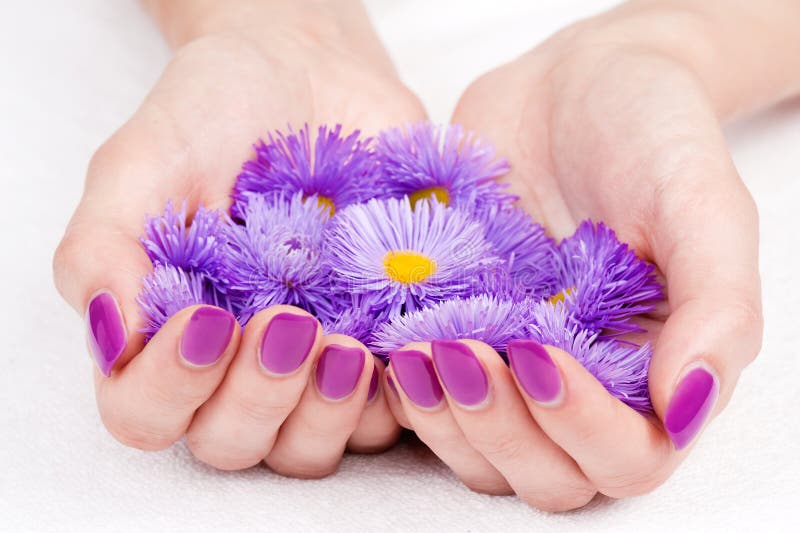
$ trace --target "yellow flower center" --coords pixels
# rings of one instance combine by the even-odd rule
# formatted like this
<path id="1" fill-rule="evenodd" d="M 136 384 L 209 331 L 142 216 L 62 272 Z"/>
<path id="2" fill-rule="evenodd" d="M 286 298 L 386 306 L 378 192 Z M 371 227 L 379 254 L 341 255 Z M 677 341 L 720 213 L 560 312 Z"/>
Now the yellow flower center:
<path id="1" fill-rule="evenodd" d="M 436 263 L 425 255 L 409 250 L 402 251 L 390 251 L 383 257 L 383 262 L 387 276 L 391 279 L 398 282 L 406 284 L 419 283 L 431 276 L 436 270 Z"/>
<path id="2" fill-rule="evenodd" d="M 426 200 L 434 196 L 438 202 L 448 205 L 449 201 L 449 193 L 444 187 L 429 187 L 427 188 L 416 191 L 410 195 L 410 202 L 413 207 L 419 200 Z"/>
<path id="3" fill-rule="evenodd" d="M 317 196 L 317 200 L 318 206 L 326 208 L 329 212 L 329 216 L 333 216 L 336 210 L 335 204 L 333 200 L 327 197 L 319 195 L 321 196 Z"/>
<path id="4" fill-rule="evenodd" d="M 553 296 L 548 299 L 549 302 L 554 305 L 560 302 L 564 302 L 567 296 L 568 296 L 573 292 L 574 288 L 565 288 L 565 289 Z"/>

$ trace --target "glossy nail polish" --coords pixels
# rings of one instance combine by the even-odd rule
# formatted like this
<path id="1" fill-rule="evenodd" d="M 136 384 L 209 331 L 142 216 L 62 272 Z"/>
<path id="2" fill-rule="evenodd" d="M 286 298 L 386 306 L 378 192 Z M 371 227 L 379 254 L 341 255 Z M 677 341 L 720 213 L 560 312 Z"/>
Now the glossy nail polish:
<path id="1" fill-rule="evenodd" d="M 685 448 L 694 438 L 700 430 L 708 417 L 718 396 L 719 390 L 719 383 L 713 374 L 704 368 L 698 367 L 688 372 L 680 381 L 675 390 L 666 411 L 664 426 L 677 449 Z"/>
<path id="2" fill-rule="evenodd" d="M 376 367 L 373 367 L 372 375 L 370 381 L 368 392 L 367 401 L 372 401 L 376 397 L 378 389 L 378 372 Z"/>
<path id="3" fill-rule="evenodd" d="M 390 373 L 386 373 L 386 380 L 390 390 L 391 390 L 395 398 L 399 400 L 399 393 L 392 377 Z"/>
<path id="4" fill-rule="evenodd" d="M 550 404 L 558 401 L 561 395 L 562 387 L 561 377 L 557 367 L 543 346 L 532 340 L 521 339 L 508 342 L 507 351 L 511 368 L 525 392 L 534 400 L 541 403 Z"/>
<path id="5" fill-rule="evenodd" d="M 460 404 L 469 407 L 481 404 L 488 397 L 488 381 L 487 376 L 481 363 L 469 347 L 462 342 L 445 340 L 434 340 L 432 344 L 432 354 L 434 363 L 439 376 L 450 397 Z"/>
<path id="6" fill-rule="evenodd" d="M 88 306 L 86 314 L 86 324 L 90 349 L 99 369 L 105 376 L 109 376 L 114 365 L 123 352 L 126 346 L 126 332 L 120 310 L 113 296 L 107 292 L 101 292 L 92 298 Z"/>
<path id="7" fill-rule="evenodd" d="M 277 374 L 288 374 L 300 367 L 309 354 L 316 338 L 318 323 L 313 317 L 288 313 L 279 313 L 271 319 L 266 329 L 262 340 L 260 356 L 261 364 L 268 370 Z"/>
<path id="8" fill-rule="evenodd" d="M 316 380 L 317 388 L 324 397 L 333 400 L 339 400 L 351 394 L 357 385 L 365 363 L 365 355 L 363 349 L 332 344 L 325 347 L 317 362 L 316 373 Z"/>
<path id="9" fill-rule="evenodd" d="M 390 360 L 394 375 L 407 396 L 417 406 L 425 408 L 433 408 L 440 404 L 443 397 L 443 393 L 430 358 L 427 354 L 414 350 L 398 350 L 390 354 Z"/>
<path id="10" fill-rule="evenodd" d="M 207 366 L 216 362 L 225 351 L 231 339 L 235 325 L 235 320 L 231 313 L 219 308 L 209 306 L 196 309 L 185 326 L 181 341 L 180 352 L 185 361 L 194 366 Z"/>

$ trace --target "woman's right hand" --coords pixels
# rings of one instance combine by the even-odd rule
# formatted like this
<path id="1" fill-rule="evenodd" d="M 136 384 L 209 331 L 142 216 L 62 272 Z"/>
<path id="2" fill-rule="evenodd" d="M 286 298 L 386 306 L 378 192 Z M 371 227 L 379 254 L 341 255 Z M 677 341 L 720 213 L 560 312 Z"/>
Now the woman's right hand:
<path id="1" fill-rule="evenodd" d="M 100 148 L 91 161 L 82 198 L 54 257 L 54 277 L 59 292 L 76 311 L 86 317 L 90 350 L 97 361 L 95 384 L 100 417 L 111 433 L 124 444 L 147 450 L 164 449 L 185 435 L 190 449 L 202 461 L 221 469 L 240 469 L 265 461 L 273 470 L 291 476 L 316 477 L 333 473 L 346 446 L 355 451 L 379 450 L 391 445 L 400 433 L 379 386 L 368 400 L 374 370 L 380 384 L 384 365 L 354 339 L 339 335 L 323 335 L 317 321 L 301 310 L 283 305 L 267 309 L 254 316 L 242 332 L 230 313 L 207 305 L 185 309 L 174 316 L 146 345 L 135 299 L 151 264 L 137 238 L 143 233 L 144 214 L 160 213 L 169 199 L 225 210 L 240 163 L 252 156 L 250 145 L 268 131 L 291 125 L 343 123 L 345 128 L 373 133 L 382 127 L 425 118 L 421 104 L 399 80 L 358 2 L 337 2 L 336 7 L 318 2 L 226 2 L 223 9 L 211 1 L 150 2 L 153 13 L 176 50 L 175 57 L 135 115 Z M 349 373 L 337 373 L 317 364 L 321 357 L 354 360 Z M 345 398 L 332 400 L 319 391 L 334 391 Z M 305 340 L 282 345 L 282 336 Z"/>

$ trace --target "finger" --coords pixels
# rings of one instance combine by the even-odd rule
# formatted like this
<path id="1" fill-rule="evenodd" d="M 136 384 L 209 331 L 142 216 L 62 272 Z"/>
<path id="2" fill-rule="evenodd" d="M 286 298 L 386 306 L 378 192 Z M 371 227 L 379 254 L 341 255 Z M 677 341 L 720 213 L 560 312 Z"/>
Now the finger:
<path id="1" fill-rule="evenodd" d="M 388 448 L 396 442 L 400 435 L 401 429 L 393 415 L 386 396 L 381 385 L 384 379 L 383 375 L 385 370 L 383 362 L 379 358 L 373 357 L 373 370 L 368 389 L 367 402 L 356 429 L 351 435 L 347 443 L 347 449 L 352 452 L 361 453 L 374 453 L 382 451 Z"/>
<path id="2" fill-rule="evenodd" d="M 212 394 L 224 377 L 227 367 L 238 347 L 240 336 L 239 327 L 234 318 L 228 311 L 210 306 L 194 306 L 177 312 L 151 340 L 137 357 L 121 371 L 107 378 L 97 373 L 95 381 L 97 402 L 101 418 L 112 435 L 126 445 L 148 450 L 164 449 L 183 435 L 195 412 Z"/>
<path id="3" fill-rule="evenodd" d="M 755 357 L 760 349 L 763 325 L 758 264 L 758 215 L 751 197 L 739 179 L 726 152 L 720 134 L 717 160 L 687 164 L 681 174 L 668 180 L 658 195 L 653 248 L 656 260 L 666 275 L 671 311 L 655 347 L 650 373 L 651 395 L 654 406 L 677 449 L 689 447 L 709 419 L 723 408 L 729 399 L 740 373 Z"/>
<path id="4" fill-rule="evenodd" d="M 601 383 L 570 355 L 556 348 L 542 346 L 531 340 L 514 340 L 508 344 L 508 354 L 518 389 L 524 398 L 531 413 L 542 430 L 577 462 L 583 472 L 600 492 L 613 497 L 624 497 L 646 492 L 661 484 L 678 464 L 678 457 L 673 453 L 668 437 L 652 422 L 609 394 Z"/>
<path id="5" fill-rule="evenodd" d="M 338 334 L 330 334 L 323 337 L 313 371 L 300 401 L 281 428 L 274 446 L 265 459 L 266 464 L 272 469 L 281 474 L 305 478 L 319 478 L 333 473 L 339 464 L 347 442 L 358 424 L 366 404 L 373 370 L 373 359 L 365 346 L 353 338 Z"/>
<path id="6" fill-rule="evenodd" d="M 398 389 L 387 367 L 384 372 L 384 377 L 382 385 L 382 389 L 388 405 L 393 416 L 400 426 L 406 429 L 413 430 L 410 422 L 406 414 L 401 401 Z"/>
<path id="7" fill-rule="evenodd" d="M 54 255 L 53 270 L 56 287 L 65 300 L 86 320 L 87 338 L 90 352 L 100 372 L 108 376 L 116 368 L 120 368 L 143 348 L 145 336 L 139 331 L 143 325 L 135 299 L 141 287 L 142 279 L 153 267 L 138 239 L 143 230 L 146 213 L 160 213 L 169 197 L 183 197 L 175 187 L 176 180 L 164 180 L 164 164 L 157 157 L 164 156 L 163 147 L 153 144 L 149 130 L 143 133 L 144 126 L 133 120 L 96 152 L 89 166 L 84 194 Z"/>
<path id="8" fill-rule="evenodd" d="M 281 425 L 297 405 L 306 387 L 322 337 L 321 328 L 317 320 L 305 311 L 286 305 L 277 305 L 262 311 L 253 316 L 246 326 L 239 350 L 218 390 L 198 411 L 187 432 L 187 445 L 198 459 L 217 468 L 228 470 L 241 469 L 258 464 L 271 450 Z"/>
<path id="9" fill-rule="evenodd" d="M 467 487 L 478 492 L 493 494 L 513 494 L 513 491 L 504 477 L 485 457 L 470 444 L 452 414 L 434 369 L 430 354 L 430 343 L 415 342 L 391 353 L 389 368 L 408 421 L 419 438 L 452 470 Z"/>
<path id="10" fill-rule="evenodd" d="M 446 393 L 451 412 L 470 445 L 481 453 L 505 478 L 518 496 L 530 505 L 546 511 L 563 511 L 582 507 L 594 497 L 596 491 L 570 456 L 550 439 L 537 425 L 518 391 L 508 368 L 500 356 L 489 346 L 478 341 L 465 340 L 461 341 L 433 341 L 431 345 L 436 372 Z"/>

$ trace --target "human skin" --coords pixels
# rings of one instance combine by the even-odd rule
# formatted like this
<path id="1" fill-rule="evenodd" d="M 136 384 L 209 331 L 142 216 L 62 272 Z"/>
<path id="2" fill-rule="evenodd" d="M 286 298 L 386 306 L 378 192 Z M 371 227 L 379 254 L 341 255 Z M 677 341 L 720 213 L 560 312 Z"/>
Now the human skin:
<path id="1" fill-rule="evenodd" d="M 287 475 L 314 477 L 333 472 L 344 447 L 375 450 L 391 445 L 398 432 L 393 416 L 416 433 L 469 487 L 486 493 L 516 493 L 529 504 L 552 511 L 581 507 L 599 491 L 618 498 L 649 491 L 665 480 L 690 450 L 696 433 L 681 436 L 691 444 L 678 451 L 661 424 L 686 368 L 699 363 L 713 375 L 719 392 L 712 400 L 709 418 L 719 413 L 729 399 L 741 370 L 758 353 L 761 336 L 761 309 L 757 263 L 758 219 L 752 200 L 736 174 L 718 125 L 721 119 L 768 104 L 799 89 L 796 37 L 789 22 L 797 19 L 797 3 L 777 0 L 750 7 L 722 2 L 634 2 L 564 30 L 528 54 L 478 79 L 462 97 L 452 120 L 484 135 L 513 166 L 507 179 L 525 208 L 558 238 L 570 233 L 584 217 L 605 221 L 642 255 L 656 263 L 667 286 L 668 302 L 643 322 L 656 346 L 649 380 L 657 419 L 645 419 L 608 395 L 568 354 L 547 347 L 561 385 L 558 397 L 542 404 L 531 398 L 513 372 L 484 344 L 464 342 L 487 377 L 488 396 L 478 407 L 463 408 L 444 385 L 445 398 L 436 409 L 417 409 L 400 382 L 397 394 L 386 382 L 376 401 L 364 408 L 368 364 L 351 399 L 331 405 L 318 397 L 312 378 L 313 356 L 297 374 L 277 379 L 259 372 L 256 350 L 268 322 L 284 308 L 264 310 L 241 334 L 235 330 L 224 355 L 208 369 L 183 365 L 177 347 L 193 309 L 179 313 L 144 347 L 134 298 L 150 265 L 138 242 L 144 213 L 159 213 L 168 198 L 188 197 L 191 204 L 225 208 L 236 171 L 256 138 L 287 123 L 340 123 L 370 131 L 425 117 L 420 104 L 400 82 L 357 3 L 336 3 L 336 10 L 316 2 L 314 16 L 304 16 L 305 3 L 235 2 L 218 11 L 213 2 L 150 2 L 149 7 L 177 55 L 136 115 L 98 151 L 90 166 L 85 193 L 54 260 L 58 290 L 83 315 L 92 295 L 103 288 L 112 292 L 126 320 L 126 345 L 109 378 L 95 371 L 99 412 L 112 434 L 126 444 L 146 449 L 164 448 L 183 435 L 198 458 L 219 468 L 242 468 L 261 461 Z M 474 360 L 438 357 L 435 379 L 474 367 Z M 358 346 L 350 339 L 319 337 L 315 342 L 315 358 L 325 342 Z M 255 425 L 246 439 L 225 439 Z M 408 347 L 430 356 L 430 343 Z M 335 444 L 322 450 L 308 443 L 328 440 Z M 264 399 L 266 389 L 279 391 Z"/>
<path id="2" fill-rule="evenodd" d="M 242 162 L 252 157 L 252 143 L 270 131 L 291 125 L 343 124 L 372 134 L 385 125 L 421 120 L 425 115 L 419 100 L 400 83 L 359 2 L 328 2 L 248 1 L 223 2 L 190 0 L 145 3 L 176 53 L 137 112 L 96 152 L 90 164 L 83 196 L 54 258 L 55 283 L 66 301 L 84 317 L 93 295 L 104 293 L 110 318 L 86 317 L 99 333 L 89 334 L 90 344 L 108 346 L 108 339 L 121 338 L 125 348 L 107 375 L 95 369 L 96 398 L 101 418 L 112 435 L 126 445 L 148 450 L 163 449 L 185 435 L 190 450 L 202 461 L 222 469 L 242 469 L 264 461 L 272 470 L 295 477 L 320 477 L 335 471 L 344 450 L 375 452 L 394 444 L 400 430 L 379 387 L 375 399 L 367 401 L 373 368 L 382 375 L 384 365 L 376 358 L 366 357 L 351 395 L 331 402 L 322 392 L 341 389 L 348 376 L 335 376 L 318 383 L 316 367 L 326 345 L 336 344 L 368 350 L 352 338 L 323 334 L 316 320 L 309 338 L 314 342 L 299 369 L 279 375 L 259 364 L 262 336 L 277 314 L 309 315 L 296 307 L 277 306 L 256 314 L 242 331 L 228 332 L 225 320 L 207 320 L 190 332 L 195 307 L 178 313 L 145 345 L 135 298 L 144 275 L 153 268 L 137 240 L 143 231 L 144 215 L 161 213 L 167 200 L 187 198 L 190 207 L 228 208 L 230 192 Z M 118 315 L 116 301 L 125 327 L 115 336 L 114 320 Z M 223 344 L 224 353 L 207 353 L 206 345 Z M 107 371 L 108 363 L 101 355 L 99 366 Z M 199 359 L 213 364 L 193 365 Z"/>
<path id="3" fill-rule="evenodd" d="M 758 216 L 754 202 L 734 169 L 719 123 L 800 92 L 800 34 L 796 31 L 800 2 L 779 0 L 769 2 L 633 2 L 565 29 L 525 55 L 477 79 L 461 97 L 452 120 L 484 135 L 512 164 L 508 180 L 524 207 L 556 237 L 569 235 L 582 219 L 603 220 L 657 268 L 666 286 L 667 302 L 642 321 L 649 334 L 634 337 L 655 346 L 648 382 L 656 417 L 645 418 L 614 398 L 568 354 L 548 346 L 543 354 L 530 346 L 510 350 L 511 369 L 487 345 L 469 340 L 456 347 L 419 342 L 406 347 L 413 354 L 392 361 L 387 372 L 400 387 L 390 402 L 400 422 L 414 431 L 471 489 L 496 494 L 515 493 L 533 506 L 555 512 L 584 506 L 598 492 L 617 498 L 646 493 L 664 482 L 689 452 L 701 429 L 728 404 L 742 369 L 758 355 L 763 332 L 758 259 Z M 419 408 L 403 388 L 403 377 L 413 385 L 428 378 L 420 368 L 405 361 L 420 352 L 430 357 L 445 398 L 436 408 Z M 464 383 L 481 384 L 483 371 L 487 389 L 481 403 L 458 390 Z"/>

